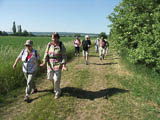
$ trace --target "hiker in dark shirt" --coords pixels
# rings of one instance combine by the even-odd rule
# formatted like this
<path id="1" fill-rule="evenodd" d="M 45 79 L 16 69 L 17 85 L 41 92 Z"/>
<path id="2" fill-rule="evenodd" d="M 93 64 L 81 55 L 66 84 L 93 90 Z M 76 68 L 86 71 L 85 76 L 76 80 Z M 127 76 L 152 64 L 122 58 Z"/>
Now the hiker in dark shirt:
<path id="1" fill-rule="evenodd" d="M 88 60 L 89 48 L 91 47 L 91 43 L 90 38 L 87 34 L 85 37 L 85 40 L 82 41 L 83 52 L 83 56 L 85 61 L 85 64 L 88 65 Z"/>

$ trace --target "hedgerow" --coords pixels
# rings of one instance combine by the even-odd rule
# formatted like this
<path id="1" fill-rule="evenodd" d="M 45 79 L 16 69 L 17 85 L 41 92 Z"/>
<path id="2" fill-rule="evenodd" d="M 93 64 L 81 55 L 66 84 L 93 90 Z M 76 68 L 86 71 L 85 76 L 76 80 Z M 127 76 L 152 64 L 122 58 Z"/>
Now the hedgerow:
<path id="1" fill-rule="evenodd" d="M 115 7 L 114 12 L 109 15 L 108 17 L 112 23 L 110 26 L 111 27 L 110 38 L 116 47 L 119 51 L 121 53 L 125 52 L 126 53 L 129 60 L 133 63 L 138 63 L 143 64 L 151 68 L 156 71 L 160 71 L 160 11 L 160 1 L 158 0 L 123 0 L 119 5 Z"/>

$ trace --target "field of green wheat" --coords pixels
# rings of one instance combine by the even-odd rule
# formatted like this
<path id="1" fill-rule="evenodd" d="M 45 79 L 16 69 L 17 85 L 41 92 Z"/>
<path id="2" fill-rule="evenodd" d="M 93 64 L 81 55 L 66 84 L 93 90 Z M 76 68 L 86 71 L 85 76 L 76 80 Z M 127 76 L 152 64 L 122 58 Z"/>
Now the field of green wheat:
<path id="1" fill-rule="evenodd" d="M 18 87 L 24 86 L 25 82 L 24 77 L 22 70 L 21 63 L 17 65 L 16 70 L 13 70 L 12 65 L 13 65 L 16 58 L 24 47 L 24 45 L 25 41 L 29 39 L 33 40 L 33 48 L 37 50 L 40 55 L 41 59 L 43 58 L 43 55 L 48 42 L 52 41 L 50 37 L 17 37 L 9 36 L 11 37 L 6 36 L 8 37 L 0 37 L 0 94 L 5 94 L 9 91 Z M 72 56 L 71 52 L 73 52 L 73 42 L 71 42 L 75 39 L 72 37 L 61 37 L 61 39 L 60 39 L 65 45 L 67 49 L 67 54 L 69 60 Z"/>

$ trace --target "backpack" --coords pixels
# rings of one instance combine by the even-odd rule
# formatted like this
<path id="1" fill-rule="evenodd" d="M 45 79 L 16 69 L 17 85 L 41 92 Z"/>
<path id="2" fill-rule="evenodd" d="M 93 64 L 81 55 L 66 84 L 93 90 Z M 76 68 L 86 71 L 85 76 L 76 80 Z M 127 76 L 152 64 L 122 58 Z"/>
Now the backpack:
<path id="1" fill-rule="evenodd" d="M 88 41 L 84 40 L 82 43 L 84 51 L 85 50 L 89 49 L 88 48 Z"/>
<path id="2" fill-rule="evenodd" d="M 38 54 L 37 56 L 37 50 L 35 50 L 35 55 L 37 59 Z M 24 50 L 23 48 L 22 56 L 23 56 L 25 48 Z"/>
<path id="3" fill-rule="evenodd" d="M 62 43 L 63 42 L 59 41 L 60 51 L 62 51 Z M 48 47 L 47 54 L 50 48 L 51 44 L 50 42 Z"/>
<path id="4" fill-rule="evenodd" d="M 49 61 L 49 56 L 48 52 L 51 46 L 51 43 L 49 43 L 47 53 L 47 59 L 46 57 L 47 61 Z M 62 51 L 62 43 L 63 42 L 59 41 L 60 51 Z"/>
<path id="5" fill-rule="evenodd" d="M 36 59 L 38 55 L 37 54 L 37 50 L 34 50 L 35 54 Z M 22 53 L 22 57 L 23 56 L 25 49 L 23 49 Z M 27 57 L 25 61 L 27 62 Z"/>
<path id="6" fill-rule="evenodd" d="M 109 43 L 110 42 L 106 41 L 106 47 L 109 47 Z"/>
<path id="7" fill-rule="evenodd" d="M 106 41 L 104 40 L 102 40 L 102 47 L 105 48 L 106 46 Z"/>

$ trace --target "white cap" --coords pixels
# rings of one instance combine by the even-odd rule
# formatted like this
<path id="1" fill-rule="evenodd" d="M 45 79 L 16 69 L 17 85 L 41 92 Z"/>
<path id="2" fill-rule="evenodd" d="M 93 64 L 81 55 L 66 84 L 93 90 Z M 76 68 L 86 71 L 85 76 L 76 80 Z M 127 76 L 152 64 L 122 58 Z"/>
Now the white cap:
<path id="1" fill-rule="evenodd" d="M 85 35 L 85 39 L 89 38 L 89 35 Z"/>

